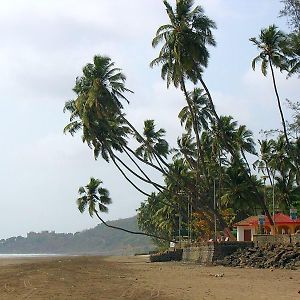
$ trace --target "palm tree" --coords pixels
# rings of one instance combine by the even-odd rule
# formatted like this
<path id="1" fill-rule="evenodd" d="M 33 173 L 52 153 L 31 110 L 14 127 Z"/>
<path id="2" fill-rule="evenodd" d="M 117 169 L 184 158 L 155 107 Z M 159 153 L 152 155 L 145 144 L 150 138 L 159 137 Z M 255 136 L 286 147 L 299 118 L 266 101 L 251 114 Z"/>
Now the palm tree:
<path id="1" fill-rule="evenodd" d="M 294 32 L 288 35 L 287 44 L 285 51 L 285 53 L 288 57 L 289 59 L 287 69 L 288 73 L 288 77 L 292 76 L 294 74 L 300 74 L 300 31 L 296 32 Z"/>
<path id="2" fill-rule="evenodd" d="M 240 125 L 237 130 L 236 133 L 235 138 L 235 142 L 240 151 L 242 156 L 247 166 L 250 173 L 250 168 L 245 152 L 249 153 L 253 155 L 257 155 L 257 152 L 255 148 L 255 143 L 253 139 L 253 133 L 249 130 L 247 129 L 245 125 Z"/>
<path id="3" fill-rule="evenodd" d="M 109 57 L 105 56 L 95 55 L 93 61 L 93 62 L 86 65 L 83 69 L 83 76 L 76 79 L 76 83 L 73 90 L 77 95 L 78 97 L 82 97 L 86 99 L 86 106 L 91 107 L 96 106 L 99 114 L 102 110 L 106 111 L 108 108 L 115 110 L 123 108 L 123 106 L 120 100 L 124 100 L 129 103 L 128 99 L 124 96 L 124 92 L 134 93 L 132 91 L 125 87 L 126 78 L 119 68 L 115 68 L 113 63 Z"/>
<path id="4" fill-rule="evenodd" d="M 195 117 L 197 125 L 197 131 L 199 132 L 202 130 L 207 130 L 209 127 L 209 122 L 212 118 L 211 113 L 209 106 L 207 97 L 203 90 L 199 88 L 195 88 L 192 93 L 189 93 L 190 99 L 191 99 L 192 107 Z M 182 126 L 184 123 L 186 131 L 191 131 L 193 127 L 192 119 L 189 110 L 189 108 L 190 107 L 186 106 L 182 108 L 178 115 Z"/>
<path id="5" fill-rule="evenodd" d="M 254 193 L 249 192 L 250 189 L 247 180 L 245 180 L 245 174 L 241 171 L 240 164 L 235 161 L 231 166 L 227 168 L 223 177 L 223 194 L 220 198 L 221 206 L 225 206 L 223 207 L 233 209 L 236 215 L 237 221 L 255 213 L 255 207 L 256 201 Z M 259 184 L 257 181 L 257 185 Z"/>
<path id="6" fill-rule="evenodd" d="M 113 63 L 109 57 L 96 55 L 91 63 L 87 64 L 83 69 L 83 76 L 76 79 L 76 83 L 73 89 L 77 96 L 75 100 L 67 101 L 63 110 L 71 112 L 70 123 L 65 127 L 64 132 L 70 132 L 72 135 L 79 130 L 83 129 L 83 141 L 88 143 L 89 146 L 94 148 L 95 152 L 95 159 L 101 153 L 103 158 L 107 161 L 109 160 L 109 149 L 113 149 L 122 152 L 122 148 L 127 144 L 126 139 L 131 130 L 128 125 L 121 111 L 123 107 L 121 100 L 129 102 L 123 92 L 133 92 L 125 87 L 125 82 L 126 78 L 119 68 L 115 68 Z"/>
<path id="7" fill-rule="evenodd" d="M 197 182 L 199 182 L 200 172 L 201 143 L 196 120 L 191 99 L 185 84 L 186 80 L 190 80 L 195 84 L 200 81 L 206 93 L 213 116 L 221 132 L 221 137 L 230 154 L 237 159 L 237 155 L 235 150 L 231 145 L 223 130 L 220 119 L 215 109 L 212 97 L 202 77 L 203 70 L 207 67 L 209 56 L 207 46 L 215 46 L 216 43 L 212 34 L 212 29 L 216 28 L 215 23 L 206 16 L 204 14 L 202 7 L 198 6 L 192 9 L 194 1 L 190 0 L 177 0 L 175 11 L 168 2 L 164 1 L 167 13 L 169 17 L 169 23 L 159 27 L 152 42 L 153 48 L 162 42 L 163 44 L 158 57 L 151 62 L 149 66 L 162 65 L 161 72 L 161 77 L 167 81 L 167 87 L 172 81 L 175 87 L 180 87 L 184 94 L 190 111 L 193 126 L 193 130 L 195 134 L 197 147 L 197 174 L 198 178 Z M 262 196 L 257 189 L 256 185 L 247 174 L 246 178 L 255 192 L 258 201 L 266 212 L 271 224 L 273 224 L 272 219 L 265 204 Z"/>
<path id="8" fill-rule="evenodd" d="M 270 68 L 271 72 L 274 90 L 276 95 L 278 108 L 280 113 L 283 129 L 287 145 L 290 147 L 290 145 L 286 127 L 286 124 L 278 92 L 277 87 L 274 71 L 274 67 L 280 68 L 280 70 L 284 69 L 287 63 L 287 59 L 284 53 L 284 50 L 286 46 L 287 38 L 285 34 L 281 31 L 274 25 L 272 25 L 267 28 L 262 29 L 258 39 L 254 37 L 249 39 L 255 45 L 256 45 L 260 52 L 259 55 L 254 58 L 252 62 L 252 67 L 254 71 L 257 63 L 261 61 L 261 70 L 264 76 L 266 76 L 268 68 Z"/>
<path id="9" fill-rule="evenodd" d="M 166 132 L 163 128 L 158 129 L 160 130 L 155 130 L 155 125 L 154 120 L 144 120 L 143 140 L 138 136 L 136 136 L 137 141 L 142 144 L 135 151 L 138 156 L 143 157 L 144 160 L 152 162 L 155 158 L 159 165 L 160 163 L 157 157 L 157 153 L 165 158 L 166 158 L 169 152 L 169 146 L 166 140 L 163 138 Z M 155 151 L 151 150 L 154 149 Z"/>
<path id="10" fill-rule="evenodd" d="M 172 241 L 171 239 L 153 234 L 128 230 L 123 228 L 111 225 L 104 221 L 100 215 L 101 212 L 108 213 L 108 207 L 106 206 L 112 203 L 108 190 L 102 187 L 101 188 L 102 181 L 98 179 L 92 177 L 89 183 L 84 187 L 79 188 L 78 192 L 80 196 L 77 200 L 77 205 L 80 212 L 83 213 L 87 208 L 91 217 L 95 214 L 102 223 L 107 227 L 123 231 L 129 233 L 139 235 L 143 235 L 167 241 Z"/>
<path id="11" fill-rule="evenodd" d="M 156 188 L 160 187 L 149 179 L 134 160 L 134 164 L 142 174 L 142 177 L 135 172 L 119 158 L 116 152 L 122 153 L 125 152 L 129 157 L 128 148 L 128 142 L 129 136 L 133 134 L 143 141 L 143 138 L 128 121 L 122 111 L 123 105 L 121 101 L 124 100 L 128 102 L 127 98 L 122 93 L 131 91 L 125 87 L 125 75 L 121 73 L 119 68 L 115 68 L 113 63 L 110 58 L 103 56 L 95 56 L 93 62 L 86 65 L 83 69 L 83 76 L 76 79 L 76 83 L 73 90 L 76 94 L 76 99 L 66 102 L 64 110 L 71 112 L 70 123 L 65 127 L 64 132 L 68 132 L 74 135 L 77 131 L 82 130 L 82 141 L 87 143 L 89 147 L 93 149 L 96 160 L 100 154 L 108 163 L 111 160 L 122 174 L 138 191 L 147 196 L 150 196 L 140 188 L 129 178 L 120 165 L 124 167 L 132 174 L 141 180 L 151 184 Z M 147 144 L 147 147 L 152 149 L 155 154 L 159 149 L 153 149 L 151 144 Z M 158 159 L 162 160 L 161 155 Z M 163 146 L 161 140 L 160 146 Z"/>
<path id="12" fill-rule="evenodd" d="M 199 75 L 208 63 L 209 53 L 207 49 L 207 45 L 215 45 L 215 41 L 211 30 L 217 27 L 215 23 L 206 16 L 202 7 L 197 5 L 193 10 L 193 0 L 177 0 L 175 11 L 168 2 L 164 0 L 164 4 L 171 23 L 160 26 L 152 42 L 152 46 L 155 47 L 163 41 L 163 45 L 160 51 L 159 56 L 150 63 L 151 68 L 155 65 L 162 65 L 161 74 L 162 78 L 167 80 L 167 87 L 172 81 L 175 87 L 180 87 L 184 94 L 188 105 L 197 145 L 197 164 L 200 165 L 201 149 L 200 140 L 197 123 L 197 118 L 193 109 L 193 104 L 190 95 L 186 89 L 185 82 L 187 78 L 195 84 L 198 80 Z"/>
<path id="13" fill-rule="evenodd" d="M 216 28 L 215 23 L 205 15 L 202 6 L 197 6 L 192 10 L 194 0 L 180 0 L 176 1 L 176 9 L 174 10 L 168 2 L 164 0 L 164 4 L 171 23 L 160 26 L 152 42 L 152 46 L 156 47 L 159 43 L 164 42 L 158 57 L 151 62 L 151 66 L 162 64 L 162 69 L 161 74 L 162 78 L 167 80 L 168 87 L 172 81 L 176 88 L 184 83 L 185 78 L 192 80 L 195 84 L 197 82 L 199 73 L 207 66 L 209 55 L 206 45 L 210 45 L 215 46 L 215 41 L 211 30 Z M 181 86 L 182 90 L 185 87 Z"/>
<path id="14" fill-rule="evenodd" d="M 274 180 L 275 169 L 272 168 L 272 164 L 271 161 L 274 150 L 274 145 L 275 141 L 273 140 L 259 140 L 260 150 L 260 152 L 259 159 L 254 162 L 253 165 L 254 169 L 258 168 L 258 171 L 262 171 L 263 174 L 265 174 L 265 169 L 270 182 L 270 183 L 273 187 L 274 182 L 273 178 Z"/>
<path id="15" fill-rule="evenodd" d="M 89 183 L 84 187 L 79 188 L 78 192 L 80 196 L 77 200 L 77 205 L 80 212 L 83 213 L 87 207 L 91 218 L 96 213 L 104 212 L 107 213 L 109 208 L 106 206 L 112 203 L 108 190 L 102 187 L 101 188 L 102 181 L 98 179 L 91 177 Z"/>
<path id="16" fill-rule="evenodd" d="M 194 139 L 190 134 L 189 132 L 182 134 L 182 137 L 177 139 L 177 144 L 179 148 L 173 150 L 175 153 L 173 157 L 173 160 L 184 158 L 185 162 L 189 163 L 189 168 L 191 169 L 195 169 L 196 163 L 196 145 L 194 141 Z"/>

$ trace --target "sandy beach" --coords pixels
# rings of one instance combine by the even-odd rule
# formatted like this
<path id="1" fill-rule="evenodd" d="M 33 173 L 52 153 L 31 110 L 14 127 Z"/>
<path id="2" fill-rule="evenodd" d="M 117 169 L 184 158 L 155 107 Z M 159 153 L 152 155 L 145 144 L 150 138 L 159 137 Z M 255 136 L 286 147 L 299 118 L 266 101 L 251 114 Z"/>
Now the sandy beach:
<path id="1" fill-rule="evenodd" d="M 207 267 L 179 262 L 163 263 L 149 263 L 148 258 L 144 256 L 134 257 L 115 257 L 81 256 L 79 257 L 67 257 L 0 259 L 0 299 L 107 299 L 182 299 L 191 300 L 196 299 L 286 299 L 300 299 L 300 270 L 269 270 L 214 267 Z"/>

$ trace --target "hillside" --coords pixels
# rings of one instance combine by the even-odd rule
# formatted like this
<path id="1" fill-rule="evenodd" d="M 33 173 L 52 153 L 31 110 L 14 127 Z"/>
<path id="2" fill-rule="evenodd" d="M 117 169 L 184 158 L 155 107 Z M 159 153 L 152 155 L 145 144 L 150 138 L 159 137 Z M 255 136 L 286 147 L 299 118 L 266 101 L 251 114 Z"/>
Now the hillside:
<path id="1" fill-rule="evenodd" d="M 27 234 L 27 237 L 18 236 L 0 240 L 0 253 L 39 253 L 78 254 L 92 254 L 115 255 L 130 255 L 139 252 L 147 252 L 154 248 L 151 239 L 143 236 L 130 234 L 117 230 L 108 228 L 101 223 L 94 228 L 74 233 L 59 233 L 44 231 L 39 233 L 31 232 Z M 129 218 L 108 222 L 108 224 L 132 230 L 138 231 L 136 216 Z"/>

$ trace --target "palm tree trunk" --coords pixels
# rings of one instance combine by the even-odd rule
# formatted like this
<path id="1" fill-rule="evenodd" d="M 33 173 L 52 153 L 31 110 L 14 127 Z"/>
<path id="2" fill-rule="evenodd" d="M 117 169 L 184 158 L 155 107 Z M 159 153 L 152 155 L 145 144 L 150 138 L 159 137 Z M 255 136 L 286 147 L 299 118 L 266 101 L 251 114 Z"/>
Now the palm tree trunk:
<path id="1" fill-rule="evenodd" d="M 269 58 L 269 63 L 271 71 L 273 84 L 275 93 L 276 95 L 278 108 L 279 108 L 282 124 L 287 145 L 287 149 L 291 157 L 294 159 L 296 171 L 298 175 L 298 178 L 300 175 L 300 171 L 299 166 L 297 162 L 297 160 L 295 156 L 289 140 L 287 132 L 286 125 L 282 108 L 277 88 L 274 72 L 272 63 L 270 59 Z"/>
<path id="2" fill-rule="evenodd" d="M 110 228 L 120 230 L 124 232 L 126 232 L 132 234 L 138 235 L 142 235 L 158 239 L 170 242 L 175 242 L 177 241 L 173 240 L 159 236 L 152 234 L 150 234 L 142 232 L 133 231 L 129 230 L 119 227 L 107 224 L 99 215 L 97 211 L 94 211 L 100 221 L 106 226 Z"/>
<path id="3" fill-rule="evenodd" d="M 156 189 L 157 187 L 160 192 L 161 192 L 163 191 L 159 189 L 160 186 L 163 190 L 164 189 L 166 188 L 162 186 L 153 182 L 149 177 L 142 169 L 138 164 L 132 157 L 124 147 L 122 147 L 123 150 L 129 158 L 134 164 L 138 169 L 145 177 L 148 181 L 149 182 L 151 182 L 151 184 L 155 185 Z"/>
<path id="4" fill-rule="evenodd" d="M 159 157 L 155 154 L 154 153 L 154 157 L 159 167 L 159 168 L 163 169 L 163 167 L 160 162 L 159 159 Z"/>
<path id="5" fill-rule="evenodd" d="M 228 150 L 232 156 L 236 161 L 239 161 L 238 157 L 224 133 L 221 123 L 220 119 L 215 109 L 215 107 L 210 93 L 200 73 L 199 79 L 201 83 L 207 94 L 213 114 L 216 120 L 221 133 L 221 137 Z M 252 188 L 256 196 L 258 202 L 261 206 L 265 213 L 271 225 L 273 226 L 274 224 L 273 220 L 261 194 L 259 192 L 253 181 L 243 166 L 241 164 L 241 168 L 244 172 L 248 182 Z"/>
<path id="6" fill-rule="evenodd" d="M 200 173 L 199 175 L 200 167 L 200 159 L 203 167 L 203 172 L 205 173 L 205 177 L 206 181 L 208 177 L 207 175 L 207 171 L 205 165 L 204 159 L 204 155 L 203 155 L 201 146 L 199 133 L 197 123 L 195 117 L 194 111 L 191 103 L 190 98 L 187 91 L 185 85 L 184 80 L 182 77 L 180 82 L 181 88 L 185 96 L 191 115 L 193 126 L 194 131 L 196 139 L 197 149 L 197 182 L 199 182 L 200 177 L 199 179 Z"/>
<path id="7" fill-rule="evenodd" d="M 146 174 L 147 178 L 146 179 L 141 176 L 134 171 L 123 162 L 118 156 L 114 154 L 114 158 L 116 158 L 128 171 L 141 180 L 145 182 L 154 186 L 158 191 L 162 192 L 162 189 L 166 190 L 167 189 L 159 184 L 158 184 L 149 179 L 149 178 Z"/>
<path id="8" fill-rule="evenodd" d="M 274 183 L 275 184 L 271 178 L 271 174 L 270 169 L 267 162 L 264 160 L 265 165 L 268 175 L 268 177 L 271 185 L 272 187 Z"/>
<path id="9" fill-rule="evenodd" d="M 250 166 L 247 159 L 243 149 L 241 149 L 241 153 L 244 160 L 247 166 L 249 171 L 248 172 L 251 177 L 251 171 Z"/>
<path id="10" fill-rule="evenodd" d="M 145 192 L 141 189 L 130 179 L 129 178 L 121 168 L 116 161 L 116 157 L 117 158 L 109 149 L 109 154 L 113 162 L 117 168 L 128 182 L 137 190 L 144 195 L 148 197 L 151 197 L 151 195 Z M 170 207 L 174 207 L 173 205 L 161 200 L 160 201 L 161 203 L 165 205 Z M 120 162 L 122 163 L 121 160 Z"/>
<path id="11" fill-rule="evenodd" d="M 153 164 L 143 159 L 139 156 L 130 148 L 126 145 L 124 147 L 137 158 L 137 159 L 151 167 L 152 167 L 161 173 L 165 175 L 167 175 L 167 173 L 161 168 L 160 168 Z"/>
<path id="12" fill-rule="evenodd" d="M 289 151 L 290 149 L 290 144 L 289 139 L 287 133 L 286 125 L 283 112 L 281 105 L 281 104 L 277 88 L 274 72 L 271 60 L 269 58 L 269 63 L 271 71 L 273 84 L 275 93 L 276 95 L 278 108 L 279 108 L 282 124 L 286 141 Z"/>
<path id="13" fill-rule="evenodd" d="M 109 150 L 110 156 L 113 162 L 117 168 L 128 182 L 137 190 L 144 195 L 148 197 L 152 196 L 151 195 L 145 192 L 141 189 L 131 180 L 129 178 L 121 168 L 116 161 L 113 152 L 112 154 Z"/>

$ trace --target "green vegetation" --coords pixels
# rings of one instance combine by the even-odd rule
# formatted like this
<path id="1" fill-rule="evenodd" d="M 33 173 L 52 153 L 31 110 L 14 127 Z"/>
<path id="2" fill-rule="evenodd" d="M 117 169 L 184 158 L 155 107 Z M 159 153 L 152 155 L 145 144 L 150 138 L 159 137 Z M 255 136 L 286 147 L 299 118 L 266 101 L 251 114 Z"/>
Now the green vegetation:
<path id="1" fill-rule="evenodd" d="M 124 110 L 124 102 L 130 103 L 126 95 L 133 92 L 126 87 L 126 78 L 119 68 L 115 68 L 111 58 L 96 55 L 92 63 L 87 64 L 83 69 L 83 76 L 77 79 L 74 89 L 76 99 L 66 102 L 64 110 L 70 113 L 70 122 L 63 131 L 73 134 L 81 131 L 83 140 L 94 152 L 95 158 L 101 157 L 106 161 L 113 164 L 134 188 L 147 198 L 138 210 L 138 224 L 143 232 L 132 232 L 136 234 L 145 234 L 157 238 L 156 242 L 166 240 L 170 241 L 178 234 L 206 238 L 211 237 L 214 230 L 214 218 L 216 218 L 218 230 L 222 230 L 228 237 L 233 238 L 230 229 L 233 223 L 247 216 L 264 212 L 273 225 L 271 213 L 273 196 L 276 192 L 276 208 L 287 212 L 291 206 L 300 208 L 299 179 L 300 140 L 298 136 L 300 104 L 289 102 L 296 119 L 289 125 L 285 119 L 276 81 L 274 67 L 286 73 L 288 78 L 295 74 L 299 74 L 299 32 L 294 19 L 297 14 L 291 11 L 294 30 L 291 34 L 286 34 L 273 25 L 261 30 L 259 37 L 250 39 L 259 50 L 259 54 L 252 62 L 253 70 L 260 61 L 262 73 L 266 76 L 268 67 L 270 69 L 278 107 L 280 112 L 283 130 L 275 130 L 272 139 L 259 140 L 260 149 L 258 153 L 252 132 L 244 125 L 240 124 L 231 116 L 220 116 L 216 111 L 213 98 L 203 76 L 209 61 L 209 47 L 217 46 L 212 32 L 217 28 L 215 22 L 206 16 L 201 6 L 194 6 L 193 0 L 177 0 L 174 9 L 167 1 L 163 1 L 170 22 L 159 27 L 152 42 L 153 47 L 161 46 L 158 56 L 150 63 L 150 67 L 161 66 L 161 78 L 166 81 L 167 89 L 171 84 L 182 91 L 184 103 L 178 115 L 184 133 L 178 138 L 176 148 L 171 148 L 165 137 L 165 130 L 156 128 L 155 120 L 145 120 L 143 133 L 139 132 L 129 121 Z M 103 223 L 100 213 L 107 211 L 106 204 L 110 203 L 108 192 L 102 188 L 96 192 L 100 181 L 94 179 L 95 186 L 91 189 L 91 182 L 85 188 L 80 188 L 79 193 L 85 196 L 77 201 L 81 212 L 88 206 L 90 215 L 96 214 Z M 154 172 L 159 173 L 162 179 L 159 183 L 150 178 Z M 153 192 L 149 193 L 142 187 L 141 182 L 152 187 Z M 259 171 L 268 177 L 260 178 Z M 290 11 L 285 9 L 284 15 L 289 15 Z M 96 203 L 100 205 L 98 210 Z"/>

